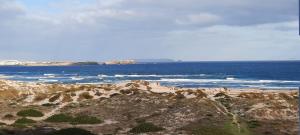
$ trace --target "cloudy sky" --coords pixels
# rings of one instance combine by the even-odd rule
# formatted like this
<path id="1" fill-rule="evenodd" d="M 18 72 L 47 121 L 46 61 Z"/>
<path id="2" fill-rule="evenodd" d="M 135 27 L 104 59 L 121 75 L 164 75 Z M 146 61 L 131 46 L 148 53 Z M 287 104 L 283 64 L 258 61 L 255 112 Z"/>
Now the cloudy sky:
<path id="1" fill-rule="evenodd" d="M 298 0 L 183 0 L 37 0 L 0 0 L 0 60 L 10 59 L 25 60 L 37 60 L 60 61 L 67 60 L 78 61 L 95 60 L 99 61 L 115 59 L 150 59 L 165 58 L 194 61 L 213 60 L 291 60 L 300 59 L 300 38 L 298 34 Z"/>

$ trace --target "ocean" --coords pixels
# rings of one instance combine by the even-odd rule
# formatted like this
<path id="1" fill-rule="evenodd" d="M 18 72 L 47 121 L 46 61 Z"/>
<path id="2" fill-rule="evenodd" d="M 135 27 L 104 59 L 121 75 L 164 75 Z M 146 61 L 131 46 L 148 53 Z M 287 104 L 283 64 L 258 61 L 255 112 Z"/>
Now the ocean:
<path id="1" fill-rule="evenodd" d="M 185 87 L 189 87 L 193 88 L 198 87 L 207 87 L 212 88 L 216 87 L 239 88 L 249 88 L 272 89 L 297 89 L 300 85 L 300 61 L 271 61 L 249 62 L 188 62 L 168 63 L 146 64 L 122 65 L 107 65 L 85 66 L 70 66 L 48 67 L 34 67 L 12 66 L 0 66 L 0 79 L 4 79 L 28 82 L 59 83 L 114 83 L 132 80 L 145 80 L 153 82 L 159 82 L 163 85 L 170 86 Z"/>

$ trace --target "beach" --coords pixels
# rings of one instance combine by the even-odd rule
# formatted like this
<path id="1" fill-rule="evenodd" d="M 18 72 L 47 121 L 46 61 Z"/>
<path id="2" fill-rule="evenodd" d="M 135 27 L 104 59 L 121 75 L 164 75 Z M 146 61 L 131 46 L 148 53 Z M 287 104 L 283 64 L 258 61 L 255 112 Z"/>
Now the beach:
<path id="1" fill-rule="evenodd" d="M 211 133 L 218 134 L 222 133 L 236 135 L 265 134 L 280 135 L 285 134 L 296 135 L 298 131 L 298 90 L 272 90 L 250 89 L 224 88 L 182 88 L 166 86 L 162 86 L 157 82 L 151 82 L 136 80 L 118 83 L 96 84 L 62 84 L 56 83 L 52 84 L 35 82 L 21 82 L 5 80 L 0 80 L 0 121 L 1 129 L 6 129 L 0 132 L 12 131 L 16 134 L 45 134 L 58 131 L 63 129 L 74 128 L 83 129 L 93 134 L 135 134 L 139 133 L 154 134 L 200 134 Z M 42 114 L 38 116 L 30 114 L 38 112 Z M 66 116 L 69 119 L 74 118 L 74 121 L 64 120 Z M 27 110 L 27 114 L 19 114 Z M 76 118 L 82 121 L 74 122 Z M 90 120 L 99 119 L 97 122 Z"/>

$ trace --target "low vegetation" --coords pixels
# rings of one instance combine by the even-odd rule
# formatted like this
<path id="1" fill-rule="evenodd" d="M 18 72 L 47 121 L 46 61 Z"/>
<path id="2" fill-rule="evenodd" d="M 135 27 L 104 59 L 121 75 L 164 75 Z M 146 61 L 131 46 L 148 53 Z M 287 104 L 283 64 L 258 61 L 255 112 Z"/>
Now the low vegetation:
<path id="1" fill-rule="evenodd" d="M 70 94 L 64 94 L 62 101 L 63 103 L 68 102 L 72 102 L 73 100 Z"/>
<path id="2" fill-rule="evenodd" d="M 17 113 L 18 116 L 27 117 L 41 117 L 45 115 L 41 112 L 37 110 L 32 109 L 28 109 L 26 110 L 22 110 Z"/>
<path id="3" fill-rule="evenodd" d="M 138 133 L 136 134 L 140 133 L 155 132 L 161 131 L 165 129 L 161 127 L 159 127 L 151 123 L 141 122 L 143 123 L 139 123 L 136 127 L 132 128 L 129 132 L 132 133 Z"/>
<path id="4" fill-rule="evenodd" d="M 253 121 L 248 121 L 247 124 L 249 128 L 256 128 L 260 126 L 261 126 L 259 122 L 255 120 L 251 120 Z"/>
<path id="5" fill-rule="evenodd" d="M 265 98 L 263 93 L 259 93 L 249 92 L 245 92 L 241 93 L 237 96 L 241 98 L 254 99 L 264 99 Z"/>
<path id="6" fill-rule="evenodd" d="M 56 123 L 67 122 L 71 122 L 73 118 L 74 117 L 64 114 L 56 114 L 52 116 L 51 116 L 44 121 L 49 122 Z"/>
<path id="7" fill-rule="evenodd" d="M 9 119 L 9 120 L 14 118 L 14 115 L 10 114 L 7 114 L 3 116 L 3 119 Z"/>
<path id="8" fill-rule="evenodd" d="M 67 122 L 74 125 L 81 124 L 99 124 L 103 122 L 103 121 L 99 119 L 96 117 L 83 115 L 75 117 L 69 116 L 71 115 L 63 114 L 57 114 L 55 115 L 54 115 L 50 117 L 45 120 L 47 122 L 58 123 Z"/>
<path id="9" fill-rule="evenodd" d="M 34 101 L 41 101 L 47 98 L 48 97 L 47 94 L 43 93 L 38 93 L 37 95 L 36 93 L 36 97 L 35 95 Z"/>
<path id="10" fill-rule="evenodd" d="M 79 95 L 79 99 L 82 99 L 80 100 L 85 99 L 92 99 L 94 97 L 90 95 L 89 92 L 84 92 Z"/>
<path id="11" fill-rule="evenodd" d="M 26 118 L 22 118 L 17 120 L 14 122 L 17 124 L 29 124 L 36 123 L 36 121 Z"/>
<path id="12" fill-rule="evenodd" d="M 232 135 L 231 133 L 222 128 L 218 127 L 215 127 L 210 126 L 206 127 L 201 127 L 193 130 L 192 133 L 194 135 Z"/>
<path id="13" fill-rule="evenodd" d="M 224 126 L 205 126 L 197 128 L 192 130 L 192 134 L 195 135 L 250 135 L 250 133 L 247 128 L 246 128 L 242 125 L 240 128 L 240 129 L 234 124 L 230 122 L 227 123 L 226 122 Z"/>
<path id="14" fill-rule="evenodd" d="M 214 97 L 220 97 L 225 98 L 229 98 L 231 97 L 226 94 L 222 92 L 217 93 Z"/>
<path id="15" fill-rule="evenodd" d="M 58 104 L 46 103 L 44 104 L 42 104 L 42 106 L 47 107 L 49 107 L 57 105 Z"/>
<path id="16" fill-rule="evenodd" d="M 36 123 L 36 121 L 26 118 L 22 118 L 17 120 L 16 120 L 14 124 L 12 125 L 15 127 L 21 128 L 25 128 L 29 125 Z"/>
<path id="17" fill-rule="evenodd" d="M 66 128 L 68 129 L 63 129 L 56 131 L 53 132 L 46 135 L 96 135 L 94 134 L 89 131 L 83 129 L 77 128 Z"/>
<path id="18" fill-rule="evenodd" d="M 59 94 L 57 94 L 55 95 L 49 99 L 49 102 L 54 102 L 59 99 L 61 95 Z"/>
<path id="19" fill-rule="evenodd" d="M 99 124 L 103 122 L 103 121 L 99 119 L 96 117 L 88 116 L 84 115 L 82 116 L 78 116 L 74 118 L 73 119 L 71 123 L 72 124 L 76 125 L 77 124 Z"/>

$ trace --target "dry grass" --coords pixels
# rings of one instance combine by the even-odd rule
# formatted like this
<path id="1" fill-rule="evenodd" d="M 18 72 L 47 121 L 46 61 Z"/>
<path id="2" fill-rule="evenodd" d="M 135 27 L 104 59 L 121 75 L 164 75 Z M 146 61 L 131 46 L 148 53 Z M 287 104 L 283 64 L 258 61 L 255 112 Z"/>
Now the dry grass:
<path id="1" fill-rule="evenodd" d="M 264 99 L 265 98 L 263 93 L 259 93 L 249 92 L 243 92 L 239 94 L 238 97 L 242 98 L 253 99 Z"/>
<path id="2" fill-rule="evenodd" d="M 54 102 L 60 98 L 61 94 L 57 94 L 53 96 L 49 99 L 49 102 Z"/>
<path id="3" fill-rule="evenodd" d="M 79 100 L 78 98 L 79 101 L 88 99 L 92 99 L 94 97 L 90 95 L 89 92 L 84 92 L 79 95 Z"/>
<path id="4" fill-rule="evenodd" d="M 38 102 L 36 101 L 41 101 L 47 98 L 49 96 L 47 94 L 43 93 L 36 93 L 34 100 L 34 101 Z"/>
<path id="5" fill-rule="evenodd" d="M 73 100 L 70 94 L 64 94 L 63 97 L 62 102 L 64 103 L 68 102 L 72 102 Z"/>
<path id="6" fill-rule="evenodd" d="M 136 88 L 140 87 L 140 85 L 136 83 L 128 83 L 124 86 L 127 87 L 132 87 L 130 88 L 134 87 Z"/>
<path id="7" fill-rule="evenodd" d="M 4 90 L 0 91 L 0 99 L 2 99 L 6 100 L 11 99 L 18 98 L 19 94 L 19 92 L 17 90 L 13 89 L 9 90 Z"/>
<path id="8" fill-rule="evenodd" d="M 15 118 L 15 116 L 11 114 L 7 114 L 3 116 L 3 119 L 7 120 L 11 120 Z"/>
<path id="9" fill-rule="evenodd" d="M 204 98 L 208 97 L 207 96 L 207 94 L 201 90 L 196 90 L 198 91 L 195 91 L 197 97 Z"/>

